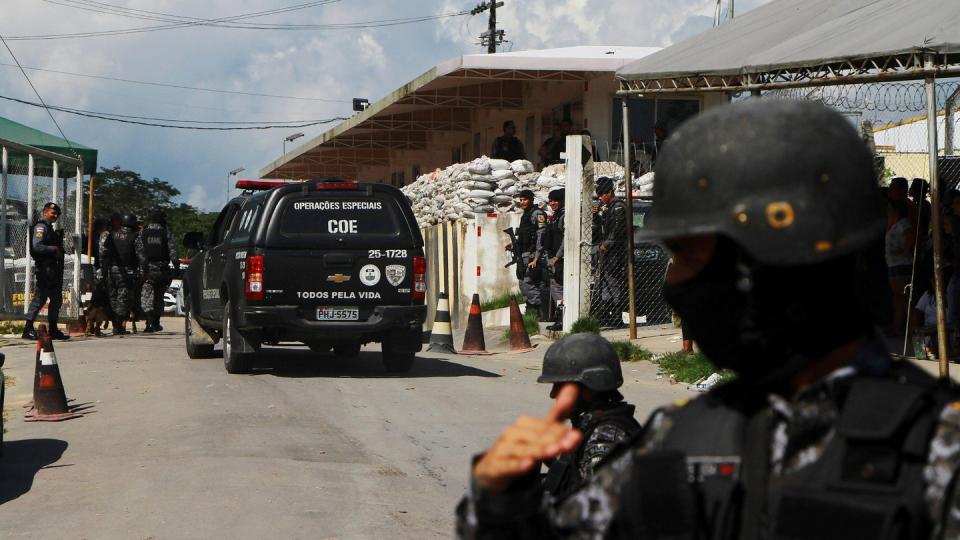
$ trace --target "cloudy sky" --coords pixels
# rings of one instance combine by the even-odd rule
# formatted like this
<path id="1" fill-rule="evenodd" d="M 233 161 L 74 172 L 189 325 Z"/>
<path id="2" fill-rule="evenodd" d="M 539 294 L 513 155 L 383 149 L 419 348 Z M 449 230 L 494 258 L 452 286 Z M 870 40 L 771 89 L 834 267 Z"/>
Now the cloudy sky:
<path id="1" fill-rule="evenodd" d="M 4 0 L 0 31 L 24 66 L 80 74 L 309 99 L 284 99 L 150 86 L 31 70 L 27 73 L 48 104 L 90 111 L 168 119 L 228 122 L 243 121 L 298 121 L 350 116 L 353 96 L 376 100 L 448 57 L 481 52 L 475 36 L 486 27 L 486 15 L 453 17 L 413 24 L 375 28 L 288 30 L 257 30 L 200 26 L 86 38 L 26 39 L 22 37 L 138 28 L 166 23 L 105 13 L 117 5 L 136 17 L 158 18 L 148 12 L 212 19 L 306 4 L 302 0 Z M 182 193 L 182 200 L 202 208 L 217 209 L 224 203 L 226 172 L 239 166 L 248 169 L 239 176 L 250 178 L 259 168 L 280 155 L 283 137 L 302 130 L 309 138 L 325 131 L 325 127 L 220 132 L 165 129 L 118 123 L 54 112 L 68 138 L 99 149 L 99 166 L 118 166 L 172 182 Z M 497 15 L 513 50 L 584 45 L 666 46 L 711 27 L 715 0 L 507 0 Z M 259 24 L 331 25 L 450 13 L 473 8 L 475 0 L 330 0 L 326 5 L 244 20 Z M 4 49 L 0 48 L 0 96 L 36 101 L 35 95 Z M 43 110 L 0 99 L 0 115 L 54 134 L 57 129 Z M 769 0 L 738 0 L 735 9 L 738 15 Z"/>

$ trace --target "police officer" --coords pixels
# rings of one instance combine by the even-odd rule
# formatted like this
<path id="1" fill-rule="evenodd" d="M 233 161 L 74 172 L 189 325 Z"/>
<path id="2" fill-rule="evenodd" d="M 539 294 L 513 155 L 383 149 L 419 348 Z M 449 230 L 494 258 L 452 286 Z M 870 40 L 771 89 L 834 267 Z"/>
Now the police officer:
<path id="1" fill-rule="evenodd" d="M 624 401 L 623 395 L 617 390 L 623 383 L 619 357 L 613 347 L 606 339 L 591 333 L 565 335 L 546 351 L 538 383 L 552 383 L 551 399 L 557 399 L 560 389 L 567 383 L 574 383 L 580 391 L 570 417 L 571 425 L 582 434 L 582 442 L 575 449 L 562 454 L 551 463 L 544 479 L 544 490 L 555 498 L 562 498 L 592 474 L 597 465 L 613 451 L 616 446 L 628 440 L 640 431 L 641 426 L 634 418 L 635 407 Z"/>
<path id="2" fill-rule="evenodd" d="M 122 335 L 126 333 L 124 322 L 130 318 L 133 302 L 132 294 L 134 289 L 134 280 L 139 266 L 135 249 L 137 217 L 131 213 L 123 217 L 122 227 L 109 233 L 101 247 L 101 255 L 106 266 L 111 309 L 113 313 L 114 335 Z"/>
<path id="3" fill-rule="evenodd" d="M 950 381 L 938 381 L 909 362 L 893 360 L 858 294 L 857 258 L 885 228 L 884 202 L 878 192 L 871 155 L 854 128 L 838 113 L 811 101 L 755 100 L 713 109 L 685 123 L 663 147 L 658 165 L 655 201 L 641 236 L 662 239 L 674 255 L 663 293 L 706 356 L 718 367 L 732 370 L 738 377 L 691 401 L 654 411 L 645 431 L 625 450 L 599 467 L 585 485 L 553 508 L 539 506 L 539 484 L 529 479 L 541 462 L 573 449 L 583 436 L 563 423 L 577 399 L 578 387 L 565 385 L 546 418 L 526 418 L 507 429 L 473 467 L 473 489 L 461 510 L 458 531 L 464 537 L 710 538 L 873 539 L 960 538 L 960 485 L 955 481 L 960 463 L 960 396 Z"/>
<path id="4" fill-rule="evenodd" d="M 541 261 L 542 237 L 546 227 L 547 218 L 546 214 L 534 204 L 534 194 L 530 189 L 519 191 L 518 198 L 519 205 L 523 210 L 517 232 L 517 240 L 520 244 L 522 266 L 518 266 L 518 275 L 520 289 L 525 299 L 526 307 L 525 312 L 539 312 L 541 320 L 547 320 L 547 316 L 541 302 L 541 291 L 543 287 L 543 273 L 545 262 Z M 513 245 L 506 246 L 506 250 L 513 250 Z"/>
<path id="5" fill-rule="evenodd" d="M 558 331 L 562 329 L 563 273 L 563 262 L 564 220 L 565 212 L 564 208 L 565 188 L 553 189 L 548 194 L 548 204 L 553 212 L 547 225 L 543 240 L 544 255 L 549 267 L 549 297 L 557 307 L 553 312 L 553 324 L 548 327 L 549 330 Z"/>
<path id="6" fill-rule="evenodd" d="M 64 262 L 63 232 L 54 230 L 53 225 L 59 218 L 61 211 L 57 203 L 49 202 L 43 206 L 41 219 L 33 224 L 31 237 L 30 254 L 35 262 L 36 284 L 33 298 L 30 303 L 26 317 L 22 339 L 37 340 L 38 337 L 34 329 L 34 322 L 41 308 L 49 301 L 48 310 L 49 332 L 52 339 L 65 340 L 70 339 L 56 327 L 62 302 L 62 297 Z"/>
<path id="7" fill-rule="evenodd" d="M 140 301 L 147 323 L 144 333 L 150 333 L 162 330 L 160 319 L 163 309 L 163 296 L 172 280 L 171 263 L 175 270 L 179 271 L 179 260 L 174 240 L 170 231 L 167 227 L 165 214 L 162 209 L 157 208 L 151 212 L 150 223 L 141 230 L 136 240 L 136 251 L 143 279 Z"/>
<path id="8" fill-rule="evenodd" d="M 627 308 L 627 278 L 626 274 L 627 258 L 626 244 L 627 238 L 627 209 L 625 203 L 614 195 L 614 187 L 613 178 L 602 177 L 597 181 L 596 192 L 600 205 L 598 213 L 601 217 L 601 232 L 598 246 L 598 278 L 597 282 L 599 291 L 597 302 L 601 323 L 606 326 L 619 327 L 623 325 L 622 314 Z"/>

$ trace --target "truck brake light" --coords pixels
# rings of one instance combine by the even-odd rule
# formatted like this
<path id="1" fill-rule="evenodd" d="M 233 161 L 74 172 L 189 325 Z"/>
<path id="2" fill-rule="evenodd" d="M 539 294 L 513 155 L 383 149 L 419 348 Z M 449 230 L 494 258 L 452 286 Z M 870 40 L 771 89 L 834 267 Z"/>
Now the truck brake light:
<path id="1" fill-rule="evenodd" d="M 413 256 L 413 282 L 412 295 L 413 299 L 422 301 L 425 299 L 426 287 L 426 265 L 425 258 L 420 256 Z"/>
<path id="2" fill-rule="evenodd" d="M 316 182 L 315 189 L 320 190 L 358 190 L 360 185 L 356 182 L 347 181 L 341 182 L 335 182 L 321 181 L 323 182 Z"/>
<path id="3" fill-rule="evenodd" d="M 260 300 L 264 297 L 263 274 L 264 267 L 262 255 L 249 255 L 246 259 L 246 268 L 245 295 L 247 300 Z"/>

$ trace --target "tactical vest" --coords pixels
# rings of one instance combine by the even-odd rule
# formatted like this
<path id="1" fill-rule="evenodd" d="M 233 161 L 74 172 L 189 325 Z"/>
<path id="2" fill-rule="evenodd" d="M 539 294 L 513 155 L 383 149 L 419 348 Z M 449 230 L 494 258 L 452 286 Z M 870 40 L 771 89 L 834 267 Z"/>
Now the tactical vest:
<path id="1" fill-rule="evenodd" d="M 587 428 L 582 433 L 584 444 L 582 444 L 573 452 L 562 454 L 551 464 L 543 479 L 543 485 L 544 491 L 550 494 L 555 499 L 561 499 L 576 489 L 584 479 L 581 474 L 579 465 L 586 447 L 586 442 L 597 428 L 602 425 L 614 425 L 632 437 L 641 431 L 641 425 L 632 417 L 617 414 L 604 417 Z"/>
<path id="2" fill-rule="evenodd" d="M 626 220 L 631 218 L 626 211 L 626 205 L 621 199 L 614 199 L 608 207 L 603 217 L 603 239 L 609 238 L 612 233 L 614 244 L 609 247 L 615 250 L 624 250 L 626 246 L 627 223 Z M 615 207 L 622 207 L 623 211 L 624 221 L 619 223 L 614 209 Z"/>
<path id="3" fill-rule="evenodd" d="M 535 210 L 532 205 L 528 210 L 524 211 L 521 217 L 519 225 L 517 229 L 517 235 L 523 252 L 531 251 L 536 248 L 536 234 L 539 227 L 535 215 Z"/>
<path id="4" fill-rule="evenodd" d="M 165 227 L 156 226 L 148 226 L 141 231 L 141 236 L 144 249 L 144 255 L 149 262 L 169 261 L 169 249 L 167 239 L 167 232 Z"/>
<path id="5" fill-rule="evenodd" d="M 547 231 L 545 233 L 544 246 L 550 256 L 554 256 L 559 251 L 563 244 L 563 229 L 564 209 L 560 208 L 553 216 L 547 227 Z"/>
<path id="6" fill-rule="evenodd" d="M 944 406 L 959 395 L 955 389 L 943 386 L 920 369 L 905 363 L 897 363 L 886 377 L 851 377 L 835 426 L 835 434 L 817 461 L 779 477 L 769 473 L 770 411 L 768 407 L 733 405 L 723 397 L 710 394 L 681 407 L 660 450 L 635 459 L 629 480 L 623 491 L 613 536 L 628 538 L 715 539 L 769 538 L 799 540 L 926 539 L 933 529 L 924 495 L 923 469 L 938 417 Z M 743 394 L 751 391 L 733 382 L 725 395 Z"/>
<path id="7" fill-rule="evenodd" d="M 128 227 L 124 227 L 119 230 L 111 233 L 111 239 L 115 250 L 114 257 L 114 265 L 129 268 L 137 265 L 137 261 L 135 249 L 135 233 Z"/>

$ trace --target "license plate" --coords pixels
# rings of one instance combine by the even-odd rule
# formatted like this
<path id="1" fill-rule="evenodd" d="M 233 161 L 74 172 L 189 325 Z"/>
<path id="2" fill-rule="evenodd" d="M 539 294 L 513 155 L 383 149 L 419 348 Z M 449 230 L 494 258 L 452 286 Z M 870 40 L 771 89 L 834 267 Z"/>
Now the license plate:
<path id="1" fill-rule="evenodd" d="M 339 307 L 322 307 L 317 309 L 317 320 L 322 321 L 354 321 L 359 320 L 359 308 Z"/>

